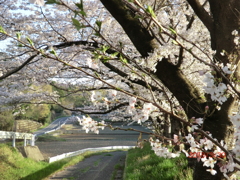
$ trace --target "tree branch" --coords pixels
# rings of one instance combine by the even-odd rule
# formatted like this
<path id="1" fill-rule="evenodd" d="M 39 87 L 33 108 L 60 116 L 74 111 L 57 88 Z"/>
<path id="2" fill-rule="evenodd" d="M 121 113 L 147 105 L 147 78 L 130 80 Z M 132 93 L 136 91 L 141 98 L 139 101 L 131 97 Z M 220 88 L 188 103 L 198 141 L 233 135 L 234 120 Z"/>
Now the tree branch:
<path id="1" fill-rule="evenodd" d="M 36 55 L 33 55 L 29 58 L 20 66 L 11 71 L 7 72 L 7 73 L 0 77 L 0 80 L 2 80 L 10 76 L 15 73 L 16 73 L 22 69 L 24 67 L 35 58 L 38 54 L 34 54 Z"/>
<path id="2" fill-rule="evenodd" d="M 126 6 L 124 2 L 121 0 L 101 0 L 101 1 L 105 7 L 111 14 L 120 24 L 139 52 L 143 57 L 148 57 L 149 53 L 153 52 L 155 45 L 155 41 L 154 37 L 150 35 L 148 31 L 136 17 L 135 19 L 135 15 L 130 8 Z"/>
<path id="3" fill-rule="evenodd" d="M 210 33 L 213 32 L 213 21 L 211 17 L 201 4 L 200 4 L 198 0 L 187 0 L 187 1 L 194 11 L 195 13 L 203 23 L 209 31 Z"/>

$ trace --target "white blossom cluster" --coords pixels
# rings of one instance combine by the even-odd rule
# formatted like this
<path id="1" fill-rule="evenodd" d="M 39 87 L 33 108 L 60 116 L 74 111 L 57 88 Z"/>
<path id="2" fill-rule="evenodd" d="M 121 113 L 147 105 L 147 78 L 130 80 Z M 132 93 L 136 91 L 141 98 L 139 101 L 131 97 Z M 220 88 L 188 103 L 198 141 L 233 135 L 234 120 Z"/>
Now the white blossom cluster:
<path id="1" fill-rule="evenodd" d="M 29 0 L 30 3 L 36 4 L 40 6 L 43 6 L 45 4 L 44 1 L 45 0 Z"/>
<path id="2" fill-rule="evenodd" d="M 214 171 L 214 167 L 217 161 L 216 162 L 216 157 L 224 159 L 226 156 L 225 152 L 224 152 L 210 140 L 206 138 L 198 140 L 200 141 L 198 142 L 196 142 L 195 138 L 191 135 L 193 134 L 187 134 L 189 135 L 185 137 L 187 141 L 190 145 L 190 150 L 189 154 L 187 154 L 188 157 L 193 158 L 198 158 L 199 161 L 200 159 L 204 163 L 203 166 L 210 167 L 210 169 L 206 169 L 213 175 L 214 175 L 218 172 L 215 170 Z M 231 172 L 234 171 L 230 168 L 228 168 L 226 172 Z M 221 144 L 223 145 L 222 141 Z M 231 164 L 233 163 L 232 161 Z M 209 150 L 209 154 L 208 152 Z"/>
<path id="3" fill-rule="evenodd" d="M 106 93 L 105 95 L 103 94 L 107 92 L 99 91 L 92 91 L 91 94 L 91 100 L 95 106 L 99 108 L 102 107 L 106 107 L 108 109 L 110 104 L 115 102 L 114 101 L 116 100 L 117 96 L 117 91 L 115 90 L 109 90 L 107 95 Z"/>
<path id="4" fill-rule="evenodd" d="M 149 140 L 152 147 L 152 149 L 155 153 L 157 156 L 167 158 L 173 158 L 178 157 L 180 156 L 180 152 L 174 153 L 170 152 L 168 148 L 163 146 L 163 144 L 157 139 L 154 141 L 151 137 L 150 140 Z"/>
<path id="5" fill-rule="evenodd" d="M 206 93 L 210 94 L 211 95 L 211 99 L 214 101 L 216 101 L 220 103 L 221 104 L 227 100 L 226 94 L 227 88 L 227 86 L 223 83 L 219 83 L 217 84 L 215 80 L 215 77 L 210 73 L 206 73 L 205 76 L 205 80 L 204 78 L 205 84 L 206 86 L 203 87 Z"/>
<path id="6" fill-rule="evenodd" d="M 97 134 L 99 134 L 99 129 L 101 128 L 103 130 L 105 126 L 105 122 L 104 121 L 98 122 L 94 120 L 90 117 L 86 117 L 84 116 L 81 118 L 80 119 L 77 115 L 76 117 L 79 123 L 82 127 L 82 129 L 86 131 L 86 133 L 90 132 L 91 131 Z"/>
<path id="7" fill-rule="evenodd" d="M 240 112 L 238 112 L 238 113 L 232 116 L 230 116 L 230 120 L 231 120 L 235 128 L 235 132 L 234 133 L 236 134 L 234 134 L 236 142 L 235 141 L 235 146 L 233 150 L 233 151 L 236 155 L 238 158 L 240 155 Z"/>
<path id="8" fill-rule="evenodd" d="M 96 107 L 109 109 L 110 106 L 123 102 L 129 101 L 129 105 L 124 113 L 131 116 L 132 120 L 141 124 L 150 118 L 154 119 L 162 115 L 153 104 L 157 104 L 169 112 L 179 111 L 179 104 L 164 87 L 162 83 L 155 80 L 151 73 L 156 71 L 156 63 L 166 58 L 174 65 L 179 66 L 179 70 L 201 91 L 211 95 L 211 99 L 222 105 L 227 99 L 227 85 L 216 79 L 213 74 L 209 73 L 210 67 L 205 64 L 213 62 L 212 57 L 215 52 L 211 50 L 210 36 L 208 31 L 197 17 L 193 22 L 190 29 L 185 29 L 189 24 L 189 18 L 195 14 L 186 2 L 182 0 L 175 0 L 167 6 L 161 7 L 156 13 L 157 19 L 166 32 L 162 33 L 156 25 L 147 24 L 156 35 L 160 34 L 159 39 L 161 46 L 153 52 L 149 53 L 149 58 L 141 58 L 139 53 L 123 30 L 117 22 L 101 4 L 94 1 L 86 1 L 84 5 L 87 15 L 84 17 L 76 16 L 77 8 L 73 1 L 62 1 L 69 7 L 59 6 L 49 7 L 44 5 L 44 0 L 28 0 L 36 6 L 29 4 L 25 1 L 18 1 L 10 0 L 1 3 L 0 11 L 5 12 L 2 18 L 3 25 L 9 35 L 16 36 L 16 32 L 21 33 L 20 41 L 30 45 L 28 38 L 32 40 L 35 49 L 42 50 L 44 54 L 38 53 L 37 57 L 16 75 L 7 78 L 0 82 L 0 105 L 5 107 L 11 104 L 32 101 L 39 103 L 46 100 L 50 97 L 56 101 L 58 96 L 54 93 L 45 93 L 29 91 L 29 88 L 42 83 L 57 82 L 66 90 L 73 84 L 77 87 L 88 86 L 97 91 L 92 91 L 91 100 Z M 1 56 L 0 77 L 22 64 L 25 60 L 34 55 L 33 51 L 26 47 L 21 47 L 21 42 L 12 41 L 6 48 L 9 52 L 6 56 Z M 115 56 L 99 50 L 93 51 L 94 47 L 87 47 L 83 45 L 73 45 L 69 47 L 56 48 L 63 43 L 73 41 L 89 41 L 93 43 L 105 44 L 127 56 L 129 62 L 116 60 Z M 207 139 L 201 139 L 197 142 L 190 133 L 186 138 L 187 142 L 191 145 L 190 152 L 195 153 L 202 153 L 213 150 L 216 155 L 224 152 Z M 99 133 L 99 129 L 105 126 L 104 122 L 96 122 L 92 118 L 83 116 L 82 120 L 77 117 L 80 124 L 86 132 Z M 180 153 L 172 153 L 158 140 L 150 139 L 151 145 L 156 154 L 163 157 L 177 157 Z M 108 87 L 98 80 L 94 81 L 88 77 L 96 77 L 125 90 L 126 94 L 117 92 L 116 90 L 102 91 L 101 87 Z M 234 150 L 236 154 L 240 154 L 239 127 L 239 114 L 231 117 L 236 127 L 236 146 Z M 211 157 L 200 157 L 210 174 L 216 174 L 214 167 L 217 161 Z M 121 77 L 112 72 L 101 63 L 102 58 L 119 69 L 118 70 L 126 73 L 127 77 Z M 235 167 L 231 155 L 227 161 L 221 165 L 221 170 L 225 175 Z M 226 66 L 219 65 L 222 72 L 228 78 L 235 70 L 227 64 Z M 203 124 L 203 118 L 195 118 L 190 131 L 193 132 Z M 142 86 L 134 85 L 139 80 L 158 88 L 156 92 Z M 235 45 L 239 46 L 239 38 L 238 31 L 234 30 L 232 33 Z M 180 47 L 184 47 L 183 59 L 187 59 L 182 61 L 179 52 Z M 198 77 L 200 70 L 204 75 L 204 79 Z M 139 96 L 144 100 L 138 105 L 137 101 Z M 208 11 L 208 3 L 203 7 Z M 93 29 L 99 28 L 98 34 Z M 97 25 L 96 22 L 100 22 L 101 28 Z M 66 61 L 65 65 L 58 61 Z M 78 28 L 74 27 L 73 19 Z M 200 0 L 201 5 L 206 1 Z M 89 80 L 78 81 L 85 78 Z M 38 6 L 43 6 L 41 11 Z M 131 97 L 127 95 L 135 94 Z"/>

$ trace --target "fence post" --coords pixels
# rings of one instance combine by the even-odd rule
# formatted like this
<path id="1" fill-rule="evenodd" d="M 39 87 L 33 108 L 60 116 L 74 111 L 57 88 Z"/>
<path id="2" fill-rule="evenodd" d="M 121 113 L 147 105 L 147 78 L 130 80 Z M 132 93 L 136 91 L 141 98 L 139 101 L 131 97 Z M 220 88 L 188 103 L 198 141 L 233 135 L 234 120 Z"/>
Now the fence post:
<path id="1" fill-rule="evenodd" d="M 17 134 L 13 133 L 13 140 L 12 145 L 15 149 L 15 145 L 16 135 Z"/>
<path id="2" fill-rule="evenodd" d="M 26 145 L 26 135 L 24 135 L 24 148 Z"/>
<path id="3" fill-rule="evenodd" d="M 31 146 L 35 146 L 35 135 L 32 135 L 31 142 Z"/>

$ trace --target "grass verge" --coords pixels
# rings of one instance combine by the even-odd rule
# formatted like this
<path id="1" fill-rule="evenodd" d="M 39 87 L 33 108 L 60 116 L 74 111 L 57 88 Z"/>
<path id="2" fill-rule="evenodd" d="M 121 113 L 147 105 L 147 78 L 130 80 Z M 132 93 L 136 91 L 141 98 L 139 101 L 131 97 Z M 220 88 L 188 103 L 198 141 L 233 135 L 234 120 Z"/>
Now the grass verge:
<path id="1" fill-rule="evenodd" d="M 124 172 L 124 180 L 147 180 L 145 179 L 157 180 L 161 179 L 162 180 L 192 180 L 192 171 L 193 170 L 188 167 L 188 163 L 186 157 L 183 155 L 177 158 L 168 159 L 156 156 L 156 155 L 151 149 L 150 145 L 147 142 L 143 148 L 143 149 L 138 148 L 129 150 L 128 153 L 126 160 L 126 164 Z"/>
<path id="2" fill-rule="evenodd" d="M 73 157 L 64 159 L 62 160 L 51 163 L 43 162 L 38 162 L 28 158 L 24 158 L 16 149 L 6 144 L 0 144 L 0 179 L 3 180 L 42 180 L 54 173 L 62 170 L 63 168 L 74 165 L 83 160 L 83 159 L 92 155 L 99 154 L 103 152 L 86 152 L 78 156 Z"/>
<path id="3" fill-rule="evenodd" d="M 42 135 L 37 138 L 39 142 L 40 141 L 44 142 L 59 141 L 65 141 L 67 140 L 59 137 L 53 136 L 50 134 L 45 134 L 43 135 Z"/>

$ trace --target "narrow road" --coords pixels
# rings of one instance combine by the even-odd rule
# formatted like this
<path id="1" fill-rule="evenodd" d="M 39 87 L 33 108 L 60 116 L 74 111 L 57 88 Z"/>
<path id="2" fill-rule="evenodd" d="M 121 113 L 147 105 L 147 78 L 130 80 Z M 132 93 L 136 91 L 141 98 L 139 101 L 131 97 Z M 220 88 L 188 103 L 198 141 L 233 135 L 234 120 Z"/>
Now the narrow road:
<path id="1" fill-rule="evenodd" d="M 123 168 L 121 169 L 116 169 L 116 167 L 123 167 L 124 165 L 127 152 L 125 151 L 115 151 L 117 152 L 102 153 L 104 154 L 96 155 L 87 158 L 75 165 L 67 168 L 60 172 L 56 173 L 47 179 L 48 180 L 61 180 L 65 179 L 84 180 L 107 180 L 114 179 L 112 180 L 118 179 L 118 180 L 122 179 L 123 173 Z M 114 176 L 113 178 L 111 177 Z"/>
<path id="2" fill-rule="evenodd" d="M 45 158 L 54 156 L 69 152 L 72 152 L 87 148 L 93 148 L 111 146 L 136 146 L 139 135 L 139 132 L 132 131 L 112 130 L 108 128 L 104 130 L 100 130 L 100 134 L 89 133 L 85 133 L 85 131 L 81 129 L 81 126 L 73 126 L 73 129 L 69 130 L 70 134 L 63 134 L 58 136 L 66 141 L 40 142 L 41 141 L 36 142 L 37 147 L 38 146 Z M 73 166 L 67 168 L 60 172 L 56 173 L 47 179 L 50 180 L 74 179 L 76 180 L 110 180 L 115 170 L 115 166 L 124 165 L 127 152 L 125 151 L 118 151 L 116 152 L 111 152 L 92 156 L 77 164 Z M 133 124 L 130 126 L 126 126 L 121 123 L 117 123 L 114 125 L 126 129 L 131 128 L 136 129 L 142 131 L 151 132 L 138 124 Z M 121 180 L 123 172 L 122 170 L 117 170 L 113 180 Z M 142 135 L 143 139 L 147 139 L 150 137 L 147 135 Z M 68 124 L 72 122 L 67 122 Z"/>
<path id="3" fill-rule="evenodd" d="M 61 117 L 63 118 L 59 118 L 51 123 L 50 125 L 45 128 L 42 129 L 35 132 L 34 131 L 34 135 L 37 136 L 35 137 L 40 136 L 46 133 L 47 132 L 56 130 L 63 124 L 67 121 L 69 117 Z"/>

